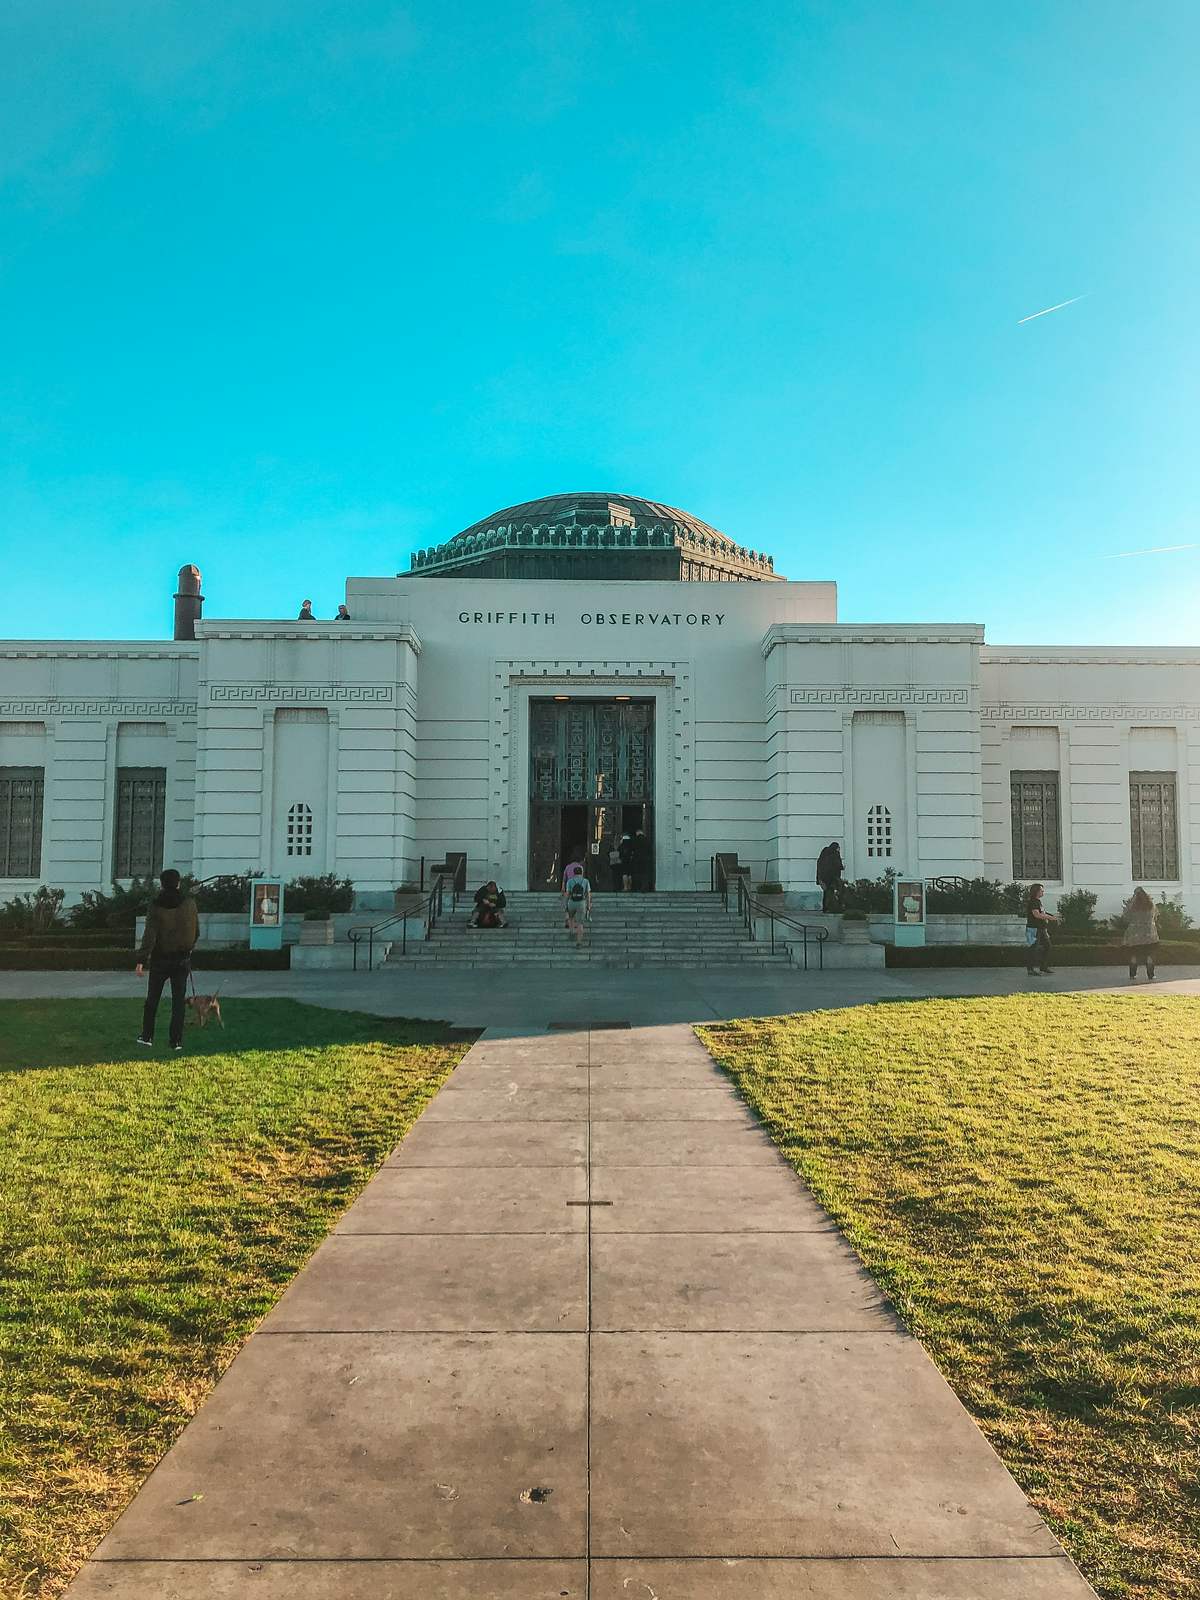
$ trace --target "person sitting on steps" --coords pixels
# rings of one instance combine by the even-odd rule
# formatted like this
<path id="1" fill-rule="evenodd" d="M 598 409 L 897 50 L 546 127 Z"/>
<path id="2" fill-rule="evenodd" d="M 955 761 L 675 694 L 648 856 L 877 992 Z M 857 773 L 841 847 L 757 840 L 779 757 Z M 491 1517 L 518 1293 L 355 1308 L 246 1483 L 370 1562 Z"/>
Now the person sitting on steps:
<path id="1" fill-rule="evenodd" d="M 490 880 L 477 890 L 474 896 L 474 909 L 468 925 L 483 929 L 487 929 L 506 926 L 506 920 L 503 914 L 506 907 L 506 896 L 494 880 Z"/>

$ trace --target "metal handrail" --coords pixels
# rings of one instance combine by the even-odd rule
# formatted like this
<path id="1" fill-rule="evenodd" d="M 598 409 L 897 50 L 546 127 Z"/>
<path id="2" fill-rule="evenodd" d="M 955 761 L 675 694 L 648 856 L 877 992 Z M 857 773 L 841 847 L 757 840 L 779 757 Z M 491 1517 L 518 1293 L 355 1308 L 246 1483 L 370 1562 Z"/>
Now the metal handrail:
<path id="1" fill-rule="evenodd" d="M 733 873 L 728 872 L 722 859 L 716 855 L 712 859 L 712 879 L 715 891 L 721 894 L 725 911 L 729 911 L 729 889 L 731 876 L 736 880 L 736 914 L 746 928 L 749 937 L 757 942 L 756 916 L 763 915 L 770 919 L 771 954 L 776 954 L 775 923 L 779 922 L 802 933 L 804 971 L 808 971 L 810 938 L 817 947 L 819 970 L 823 970 L 823 947 L 828 937 L 828 929 L 822 926 L 809 925 L 758 900 L 747 887 L 747 874 L 740 869 Z"/>
<path id="2" fill-rule="evenodd" d="M 776 954 L 775 924 L 779 922 L 801 933 L 804 955 L 804 970 L 808 971 L 808 952 L 810 937 L 816 945 L 819 959 L 819 970 L 823 970 L 823 947 L 828 937 L 828 928 L 804 924 L 798 919 L 765 904 L 750 893 L 743 878 L 738 878 L 738 913 L 745 925 L 750 938 L 757 941 L 756 915 L 764 915 L 770 919 L 771 953 Z"/>
<path id="3" fill-rule="evenodd" d="M 347 937 L 353 946 L 353 970 L 358 971 L 359 944 L 366 941 L 368 954 L 368 971 L 373 971 L 375 936 L 399 923 L 402 930 L 402 955 L 407 953 L 407 922 L 415 916 L 424 915 L 424 939 L 429 940 L 438 920 L 444 913 L 445 883 L 451 881 L 452 909 L 457 908 L 458 892 L 455 880 L 460 874 L 438 873 L 428 894 L 417 904 L 396 912 L 374 924 L 355 925 L 348 930 Z"/>

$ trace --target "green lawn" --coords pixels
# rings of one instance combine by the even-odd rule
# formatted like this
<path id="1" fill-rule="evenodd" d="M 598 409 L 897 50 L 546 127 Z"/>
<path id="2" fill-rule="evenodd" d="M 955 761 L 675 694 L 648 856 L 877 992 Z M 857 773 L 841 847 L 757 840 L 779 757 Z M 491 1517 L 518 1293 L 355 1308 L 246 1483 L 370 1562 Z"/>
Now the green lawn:
<path id="1" fill-rule="evenodd" d="M 190 1031 L 184 1056 L 136 1050 L 140 1001 L 0 1002 L 0 1595 L 25 1599 L 56 1596 L 193 1412 L 238 1346 L 411 1123 L 468 1046 L 442 1027 L 324 1010 L 285 1000 L 240 1000 L 227 1005 L 226 1030 Z"/>
<path id="2" fill-rule="evenodd" d="M 706 1027 L 700 1034 L 800 1172 L 846 1229 L 859 1252 L 1016 1476 L 1102 1595 L 1165 1600 L 1200 1594 L 1200 1000 L 1174 996 L 1047 996 L 907 1002 Z"/>

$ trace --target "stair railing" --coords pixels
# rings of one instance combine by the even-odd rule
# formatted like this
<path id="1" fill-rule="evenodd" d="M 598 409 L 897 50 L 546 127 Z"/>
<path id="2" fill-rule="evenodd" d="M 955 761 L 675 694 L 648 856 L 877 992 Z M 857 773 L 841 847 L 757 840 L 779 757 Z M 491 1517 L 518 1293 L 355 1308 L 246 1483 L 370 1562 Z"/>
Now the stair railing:
<path id="1" fill-rule="evenodd" d="M 465 890 L 465 855 L 456 871 L 435 868 L 431 887 L 420 901 L 373 924 L 356 925 L 348 930 L 347 936 L 353 947 L 353 970 L 358 971 L 360 945 L 366 944 L 367 971 L 373 971 L 375 941 L 377 936 L 398 925 L 401 930 L 402 955 L 407 953 L 408 922 L 418 915 L 424 919 L 423 938 L 428 941 L 437 922 L 444 915 L 446 887 L 450 886 L 452 909 L 456 907 L 459 893 L 458 879 Z"/>
<path id="2" fill-rule="evenodd" d="M 818 970 L 823 970 L 824 960 L 823 948 L 828 936 L 828 929 L 822 926 L 809 925 L 767 904 L 753 895 L 748 887 L 748 869 L 738 864 L 736 855 L 718 854 L 712 858 L 712 880 L 714 889 L 721 894 L 725 911 L 730 912 L 731 889 L 735 895 L 735 913 L 751 940 L 758 941 L 757 920 L 761 915 L 769 920 L 771 954 L 776 954 L 776 923 L 800 933 L 803 950 L 803 968 L 809 970 L 810 941 L 817 951 Z"/>

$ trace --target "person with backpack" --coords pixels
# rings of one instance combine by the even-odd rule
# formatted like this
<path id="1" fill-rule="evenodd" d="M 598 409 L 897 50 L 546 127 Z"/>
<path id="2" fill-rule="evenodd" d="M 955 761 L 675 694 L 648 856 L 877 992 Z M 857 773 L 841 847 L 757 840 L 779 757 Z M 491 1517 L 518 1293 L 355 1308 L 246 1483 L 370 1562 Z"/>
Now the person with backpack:
<path id="1" fill-rule="evenodd" d="M 590 918 L 592 899 L 592 886 L 580 867 L 566 882 L 564 893 L 564 908 L 567 931 L 574 936 L 577 949 L 581 949 L 586 922 Z"/>
<path id="2" fill-rule="evenodd" d="M 1155 979 L 1155 964 L 1154 953 L 1159 940 L 1155 903 L 1144 887 L 1138 887 L 1123 908 L 1119 920 L 1123 929 L 1123 944 L 1128 950 L 1130 982 L 1136 981 L 1138 966 L 1144 963 L 1148 982 Z"/>
<path id="3" fill-rule="evenodd" d="M 182 1051 L 186 988 L 191 955 L 199 934 L 198 914 L 195 900 L 181 892 L 181 875 L 176 869 L 167 868 L 160 874 L 161 891 L 148 910 L 135 972 L 140 978 L 149 964 L 149 978 L 141 1032 L 136 1042 L 145 1047 L 152 1047 L 156 1015 L 163 988 L 170 984 L 172 1002 L 169 1035 L 170 1048 L 175 1051 Z"/>

